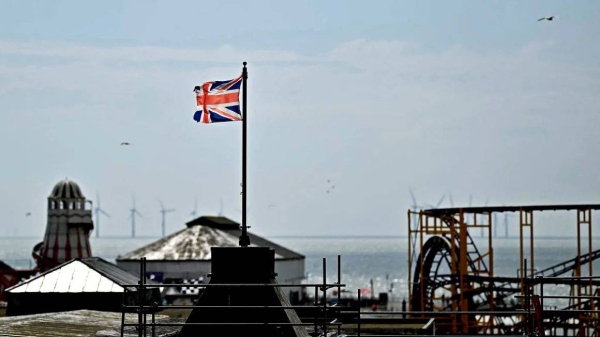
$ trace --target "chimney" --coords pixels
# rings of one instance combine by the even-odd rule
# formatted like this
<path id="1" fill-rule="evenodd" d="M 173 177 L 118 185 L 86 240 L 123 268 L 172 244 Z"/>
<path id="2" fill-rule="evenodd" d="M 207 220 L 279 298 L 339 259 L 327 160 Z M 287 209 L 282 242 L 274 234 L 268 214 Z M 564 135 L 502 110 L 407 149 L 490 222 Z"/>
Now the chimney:
<path id="1" fill-rule="evenodd" d="M 203 336 L 241 336 L 250 337 L 309 336 L 304 326 L 281 325 L 240 325 L 239 323 L 302 323 L 294 309 L 272 308 L 235 308 L 235 306 L 290 306 L 289 300 L 280 287 L 270 286 L 258 286 L 264 284 L 277 284 L 274 268 L 275 260 L 275 251 L 267 247 L 212 247 L 211 276 L 210 284 L 232 284 L 232 287 L 206 287 L 195 305 L 200 306 L 225 306 L 226 308 L 195 307 L 185 323 L 225 323 L 214 325 L 185 325 L 178 336 L 182 337 Z M 256 284 L 257 286 L 237 286 L 233 284 Z M 238 323 L 234 325 L 226 325 L 226 323 Z"/>

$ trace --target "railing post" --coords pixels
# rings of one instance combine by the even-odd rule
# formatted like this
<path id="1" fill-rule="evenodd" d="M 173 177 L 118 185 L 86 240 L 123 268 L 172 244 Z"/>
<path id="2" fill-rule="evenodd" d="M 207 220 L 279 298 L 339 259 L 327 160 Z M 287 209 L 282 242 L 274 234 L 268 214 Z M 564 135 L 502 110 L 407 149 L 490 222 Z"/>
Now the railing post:
<path id="1" fill-rule="evenodd" d="M 152 337 L 155 337 L 155 328 L 156 328 L 154 324 L 156 323 L 155 320 L 155 313 L 157 309 L 157 305 L 156 302 L 154 302 L 152 314 Z"/>
<path id="2" fill-rule="evenodd" d="M 314 325 L 314 332 L 315 336 L 317 336 L 318 330 L 318 301 L 319 295 L 318 288 L 319 287 L 315 286 L 314 294 L 315 299 L 314 300 L 315 311 L 314 309 L 315 314 Z"/>
<path id="3" fill-rule="evenodd" d="M 147 335 L 147 317 L 146 312 L 144 307 L 145 297 L 145 283 L 146 277 L 145 279 L 146 271 L 146 259 L 144 256 L 142 259 L 143 272 L 141 276 L 141 280 L 142 284 L 141 289 L 141 297 L 142 299 L 140 303 L 141 305 L 141 310 L 143 317 L 143 336 L 146 337 Z"/>
<path id="4" fill-rule="evenodd" d="M 140 260 L 140 278 L 138 281 L 138 285 L 140 285 L 141 286 L 136 288 L 138 302 L 138 306 L 137 310 L 138 314 L 138 337 L 143 337 L 142 330 L 142 321 L 141 300 L 141 288 L 143 273 L 143 256 Z"/>
<path id="5" fill-rule="evenodd" d="M 340 304 L 341 298 L 341 256 L 342 255 L 338 254 L 337 259 L 337 267 L 338 275 L 337 285 L 338 283 L 337 290 L 337 307 L 338 305 L 337 311 L 337 315 L 335 316 L 339 319 L 338 324 L 337 332 L 338 336 L 341 335 L 341 324 L 342 322 L 341 317 L 341 313 L 339 307 L 342 305 Z"/>
<path id="6" fill-rule="evenodd" d="M 525 325 L 526 329 L 527 336 L 531 336 L 532 333 L 531 324 L 533 320 L 531 318 L 531 283 L 528 276 L 526 274 L 525 279 L 525 304 L 527 307 L 527 320 Z M 527 263 L 525 263 L 525 266 L 527 266 Z"/>
<path id="7" fill-rule="evenodd" d="M 541 314 L 542 320 L 542 324 L 543 322 L 544 304 L 544 278 L 543 276 L 539 276 L 540 284 L 540 305 L 542 312 L 542 316 Z"/>
<path id="8" fill-rule="evenodd" d="M 326 258 L 323 258 L 323 310 L 323 322 L 323 326 L 324 336 L 326 337 L 327 335 L 327 324 L 328 326 L 327 319 L 327 305 L 326 292 L 327 288 L 326 275 Z"/>
<path id="9" fill-rule="evenodd" d="M 122 305 L 122 310 L 121 327 L 120 331 L 121 333 L 121 337 L 125 336 L 124 335 L 124 326 L 125 322 L 126 308 L 123 307 L 128 304 L 126 304 L 127 287 L 124 287 Z"/>
<path id="10" fill-rule="evenodd" d="M 360 327 L 361 319 L 361 314 L 360 316 L 361 308 L 361 291 L 359 287 L 358 292 L 358 307 L 357 312 L 358 310 L 357 321 L 357 336 L 360 337 L 360 331 L 361 325 Z"/>

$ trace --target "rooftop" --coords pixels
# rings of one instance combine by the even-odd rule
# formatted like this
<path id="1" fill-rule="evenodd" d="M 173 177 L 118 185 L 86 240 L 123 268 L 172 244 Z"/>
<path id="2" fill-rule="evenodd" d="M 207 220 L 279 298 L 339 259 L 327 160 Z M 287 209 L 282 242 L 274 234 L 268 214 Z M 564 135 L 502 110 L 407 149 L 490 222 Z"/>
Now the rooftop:
<path id="1" fill-rule="evenodd" d="M 7 292 L 15 293 L 28 292 L 47 292 L 70 293 L 95 292 L 123 292 L 123 285 L 130 284 L 137 284 L 139 278 L 108 262 L 100 258 L 92 257 L 93 258 L 75 259 L 60 265 L 12 287 L 7 289 Z"/>
<path id="2" fill-rule="evenodd" d="M 224 217 L 210 216 L 202 216 L 187 223 L 186 228 L 168 236 L 117 258 L 117 260 L 137 260 L 145 256 L 147 260 L 211 260 L 211 247 L 235 247 L 239 246 L 239 237 L 241 234 L 240 225 L 236 222 Z M 256 235 L 248 233 L 251 243 L 250 247 L 270 247 L 275 249 L 275 259 L 302 259 L 304 256 Z"/>

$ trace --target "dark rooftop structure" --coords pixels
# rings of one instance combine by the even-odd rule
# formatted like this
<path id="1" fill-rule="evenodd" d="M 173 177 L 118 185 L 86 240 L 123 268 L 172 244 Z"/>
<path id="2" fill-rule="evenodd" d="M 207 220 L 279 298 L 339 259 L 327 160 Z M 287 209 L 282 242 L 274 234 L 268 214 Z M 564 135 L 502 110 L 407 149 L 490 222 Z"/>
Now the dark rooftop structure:
<path id="1" fill-rule="evenodd" d="M 274 250 L 266 247 L 213 247 L 212 252 L 212 276 L 209 284 L 225 285 L 232 284 L 232 286 L 208 287 L 199 297 L 196 306 L 185 323 L 209 323 L 209 325 L 187 325 L 183 327 L 179 335 L 180 337 L 197 336 L 228 336 L 271 337 L 282 336 L 309 337 L 306 329 L 299 325 L 302 323 L 295 310 L 289 309 L 290 303 L 280 287 L 264 285 L 277 285 L 276 279 Z M 283 323 L 283 325 L 268 325 L 263 323 Z M 250 286 L 242 287 L 235 284 L 245 284 Z M 275 307 L 267 311 L 266 306 Z M 253 325 L 243 325 L 248 322 Z"/>

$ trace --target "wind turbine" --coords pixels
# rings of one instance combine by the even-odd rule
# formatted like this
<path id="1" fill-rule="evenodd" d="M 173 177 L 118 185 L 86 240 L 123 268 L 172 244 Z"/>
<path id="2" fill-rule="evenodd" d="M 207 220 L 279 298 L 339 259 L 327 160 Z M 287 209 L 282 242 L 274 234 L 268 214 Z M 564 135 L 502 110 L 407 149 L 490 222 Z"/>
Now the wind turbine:
<path id="1" fill-rule="evenodd" d="M 418 228 L 418 220 L 416 212 L 423 208 L 417 204 L 416 198 L 412 189 L 409 188 L 409 192 L 411 196 L 412 201 L 412 205 L 411 205 L 413 213 L 411 214 L 412 216 L 412 220 L 413 228 L 409 228 L 412 230 Z M 415 252 L 416 242 L 416 236 L 414 241 L 413 239 L 413 243 L 411 249 L 413 256 Z M 413 234 L 408 234 L 411 235 Z"/>
<path id="2" fill-rule="evenodd" d="M 161 207 L 160 213 L 161 211 L 162 215 L 162 237 L 165 237 L 166 221 L 166 213 L 173 212 L 176 210 L 174 209 L 165 209 L 164 205 L 160 199 L 158 200 Z"/>
<path id="3" fill-rule="evenodd" d="M 482 226 L 480 234 L 481 238 L 485 237 L 484 236 L 484 229 Z M 486 201 L 484 207 L 487 207 L 489 199 L 490 198 L 486 199 Z M 489 219 L 484 220 L 487 222 Z"/>
<path id="4" fill-rule="evenodd" d="M 505 238 L 507 238 L 509 237 L 508 224 L 508 219 L 510 216 L 514 216 L 514 214 L 510 213 L 505 211 L 504 214 L 504 222 L 505 234 Z M 504 203 L 503 206 L 504 208 Z"/>
<path id="5" fill-rule="evenodd" d="M 416 198 L 412 189 L 409 189 L 409 192 L 411 196 L 412 202 L 413 203 L 411 206 L 412 210 L 414 213 L 412 214 L 413 220 L 412 222 L 414 227 L 412 228 L 415 229 L 416 229 L 418 225 L 417 221 L 418 221 L 416 212 L 423 208 L 417 204 Z"/>
<path id="6" fill-rule="evenodd" d="M 143 218 L 143 215 L 138 211 L 137 211 L 135 203 L 135 198 L 136 197 L 132 196 L 133 203 L 133 207 L 130 210 L 130 218 L 132 222 L 131 225 L 133 226 L 131 227 L 132 231 L 131 237 L 134 238 L 135 238 L 135 216 L 137 215 Z"/>
<path id="7" fill-rule="evenodd" d="M 220 202 L 220 209 L 218 215 L 219 217 L 223 217 L 224 216 L 223 211 L 223 201 L 221 197 Z"/>
<path id="8" fill-rule="evenodd" d="M 246 207 L 246 214 L 248 215 L 250 212 L 250 208 L 248 207 Z M 236 211 L 241 214 L 242 214 L 242 210 L 241 209 L 237 209 L 236 207 Z"/>
<path id="9" fill-rule="evenodd" d="M 411 208 L 414 213 L 411 215 L 413 215 L 413 219 L 412 224 L 413 222 L 415 226 L 414 229 L 418 226 L 417 222 L 418 220 L 416 219 L 417 215 L 416 212 L 426 207 L 427 208 L 434 209 L 439 208 L 445 198 L 445 194 L 443 195 L 435 206 L 428 204 L 418 205 L 416 198 L 412 189 L 408 189 L 411 196 L 412 202 Z"/>
<path id="10" fill-rule="evenodd" d="M 509 213 L 505 212 L 504 220 L 505 234 L 505 238 L 508 238 L 509 234 L 508 236 L 508 214 Z"/>
<path id="11" fill-rule="evenodd" d="M 440 199 L 436 205 L 434 206 L 430 204 L 424 204 L 424 206 L 426 206 L 431 209 L 435 209 L 439 208 L 440 204 L 441 205 L 444 200 L 446 196 L 445 193 Z"/>
<path id="12" fill-rule="evenodd" d="M 197 198 L 195 198 L 195 204 L 194 209 L 190 214 L 192 218 L 193 219 L 191 220 L 196 219 L 197 213 Z"/>
<path id="13" fill-rule="evenodd" d="M 472 207 L 472 194 L 470 194 L 469 199 L 468 208 Z M 472 215 L 470 216 L 467 215 L 467 219 L 471 219 L 466 221 L 468 222 L 466 223 L 470 223 L 473 222 L 473 218 Z"/>
<path id="14" fill-rule="evenodd" d="M 96 207 L 95 206 L 94 211 L 96 218 L 95 224 L 96 230 L 96 238 L 99 238 L 100 220 L 99 222 L 100 216 L 98 215 L 102 214 L 110 218 L 110 215 L 101 208 L 100 203 L 100 199 L 98 191 L 97 190 Z"/>

